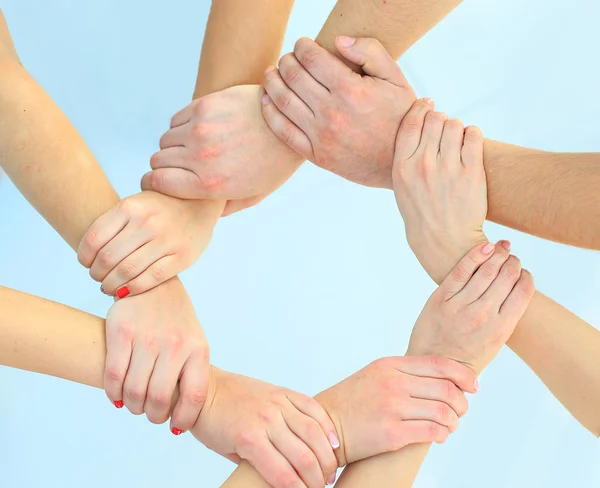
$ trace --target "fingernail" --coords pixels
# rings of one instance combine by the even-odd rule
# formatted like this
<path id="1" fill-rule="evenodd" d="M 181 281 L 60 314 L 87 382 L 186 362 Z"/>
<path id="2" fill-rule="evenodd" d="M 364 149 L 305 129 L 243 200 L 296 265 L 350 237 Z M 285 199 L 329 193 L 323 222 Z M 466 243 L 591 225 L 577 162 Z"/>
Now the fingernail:
<path id="1" fill-rule="evenodd" d="M 119 409 L 123 408 L 124 404 L 122 400 L 119 400 L 114 402 L 114 406 L 118 409 Z"/>
<path id="2" fill-rule="evenodd" d="M 336 434 L 332 432 L 328 436 L 331 446 L 335 449 L 339 448 L 340 446 L 339 440 Z"/>
<path id="3" fill-rule="evenodd" d="M 487 255 L 491 253 L 495 248 L 494 244 L 490 243 L 486 243 L 481 249 L 481 252 L 485 255 Z"/>
<path id="4" fill-rule="evenodd" d="M 271 99 L 269 95 L 267 94 L 265 94 L 262 98 L 262 104 L 266 106 L 267 105 L 271 103 Z"/>
<path id="5" fill-rule="evenodd" d="M 176 436 L 177 436 L 181 435 L 184 431 L 174 427 L 172 429 L 171 427 L 171 432 Z"/>
<path id="6" fill-rule="evenodd" d="M 333 485 L 335 483 L 336 477 L 336 473 L 332 473 L 327 479 L 327 485 Z"/>
<path id="7" fill-rule="evenodd" d="M 474 387 L 475 392 L 478 392 L 480 389 L 480 384 L 477 378 L 476 380 L 475 378 Z"/>
<path id="8" fill-rule="evenodd" d="M 431 98 L 425 97 L 427 98 L 423 98 L 423 101 L 428 104 L 433 106 L 434 104 L 434 100 Z"/>
<path id="9" fill-rule="evenodd" d="M 502 248 L 503 247 L 508 251 L 510 251 L 511 247 L 511 243 L 508 241 L 505 240 L 501 241 Z"/>
<path id="10" fill-rule="evenodd" d="M 272 66 L 267 67 L 267 69 L 266 69 L 264 74 L 266 75 L 271 72 L 275 70 L 276 69 L 275 66 L 271 65 Z"/>
<path id="11" fill-rule="evenodd" d="M 344 36 L 338 36 L 338 41 L 341 47 L 348 48 L 354 45 L 356 40 L 352 37 Z"/>
<path id="12" fill-rule="evenodd" d="M 106 295 L 108 295 L 108 294 L 104 289 L 102 285 L 100 287 L 101 294 L 102 293 Z"/>
<path id="13" fill-rule="evenodd" d="M 116 291 L 116 293 L 117 297 L 121 299 L 127 297 L 130 293 L 128 287 L 123 287 Z"/>

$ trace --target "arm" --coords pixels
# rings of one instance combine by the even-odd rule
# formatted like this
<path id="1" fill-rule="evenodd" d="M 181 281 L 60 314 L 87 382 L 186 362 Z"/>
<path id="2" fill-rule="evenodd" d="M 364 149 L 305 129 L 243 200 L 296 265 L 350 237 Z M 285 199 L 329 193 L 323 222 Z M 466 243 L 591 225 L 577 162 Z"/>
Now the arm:
<path id="1" fill-rule="evenodd" d="M 383 44 L 393 59 L 397 60 L 414 44 L 460 4 L 461 0 L 339 0 L 332 11 L 315 41 L 331 53 L 339 56 L 339 52 L 335 46 L 335 39 L 339 36 L 354 36 L 375 38 Z M 362 67 L 340 56 L 354 70 L 360 72 Z"/>
<path id="2" fill-rule="evenodd" d="M 266 67 L 276 62 L 281 50 L 286 29 L 294 0 L 265 0 L 255 1 L 233 0 L 213 0 L 202 47 L 201 57 L 193 99 L 237 85 L 252 84 L 260 84 Z"/>
<path id="3" fill-rule="evenodd" d="M 529 149 L 486 139 L 484 150 L 484 160 L 488 180 L 489 220 L 546 239 L 584 248 L 600 250 L 600 232 L 597 224 L 600 220 L 600 206 L 598 196 L 600 184 L 600 153 L 560 153 Z"/>

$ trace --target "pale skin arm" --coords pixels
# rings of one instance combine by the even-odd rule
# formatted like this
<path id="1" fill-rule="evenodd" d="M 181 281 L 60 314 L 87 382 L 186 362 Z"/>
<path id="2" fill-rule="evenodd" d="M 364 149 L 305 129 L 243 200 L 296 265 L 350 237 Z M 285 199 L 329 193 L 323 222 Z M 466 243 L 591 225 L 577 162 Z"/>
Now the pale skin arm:
<path id="1" fill-rule="evenodd" d="M 200 63 L 194 95 L 194 99 L 237 85 L 250 84 L 260 84 L 266 67 L 276 62 L 281 51 L 286 28 L 293 4 L 293 0 L 263 0 L 259 1 L 229 0 L 213 0 L 203 43 Z"/>

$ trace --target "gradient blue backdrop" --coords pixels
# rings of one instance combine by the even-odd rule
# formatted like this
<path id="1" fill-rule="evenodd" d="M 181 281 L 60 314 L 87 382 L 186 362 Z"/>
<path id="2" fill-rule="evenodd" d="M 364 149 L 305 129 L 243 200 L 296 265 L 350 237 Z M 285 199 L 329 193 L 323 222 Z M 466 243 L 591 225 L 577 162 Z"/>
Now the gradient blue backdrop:
<path id="1" fill-rule="evenodd" d="M 183 277 L 211 343 L 215 365 L 313 394 L 336 382 L 380 356 L 402 354 L 415 319 L 433 287 L 406 245 L 401 222 L 391 192 L 358 187 L 306 164 L 290 182 L 259 206 L 219 222 L 210 250 Z M 1 3 L 23 61 L 80 130 L 122 196 L 134 193 L 171 115 L 189 102 L 210 1 L 155 2 L 6 0 Z M 434 97 L 439 109 L 481 126 L 487 137 L 555 151 L 598 151 L 599 110 L 597 49 L 600 39 L 597 23 L 600 5 L 584 0 L 575 5 L 547 0 L 467 1 L 410 51 L 400 62 L 419 95 Z M 195 441 L 190 435 L 174 438 L 167 429 L 113 408 L 102 391 L 39 375 L 0 368 L 0 486 L 8 488 L 61 487 L 215 487 L 232 471 L 232 465 Z M 594 487 L 600 486 L 600 448 L 597 441 L 579 425 L 511 351 L 505 349 L 482 377 L 482 391 L 472 399 L 470 412 L 447 444 L 433 449 L 418 478 L 417 488 Z M 4 178 L 0 186 L 0 283 L 103 315 L 111 304 L 76 261 L 74 254 Z M 535 276 L 539 288 L 593 324 L 599 325 L 600 260 L 597 254 L 543 241 L 489 224 L 489 238 L 511 238 L 515 250 Z M 301 35 L 315 37 L 335 1 L 297 0 L 285 45 L 286 52 Z"/>

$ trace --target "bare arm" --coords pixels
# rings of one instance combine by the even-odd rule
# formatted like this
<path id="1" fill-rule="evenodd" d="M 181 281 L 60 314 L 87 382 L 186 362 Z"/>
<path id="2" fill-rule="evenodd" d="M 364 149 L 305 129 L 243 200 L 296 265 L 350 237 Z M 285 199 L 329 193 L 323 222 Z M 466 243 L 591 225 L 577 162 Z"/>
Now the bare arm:
<path id="1" fill-rule="evenodd" d="M 336 36 L 342 36 L 372 37 L 379 40 L 394 59 L 398 59 L 415 43 L 460 4 L 463 0 L 339 0 L 328 18 L 315 42 L 334 54 L 340 56 L 334 44 Z M 357 72 L 359 67 L 341 58 Z"/>
<path id="2" fill-rule="evenodd" d="M 588 249 L 600 249 L 600 228 L 597 224 L 600 220 L 600 198 L 597 191 L 600 186 L 600 153 L 558 153 L 529 149 L 486 139 L 484 158 L 488 182 L 489 220 L 543 238 Z"/>
<path id="3" fill-rule="evenodd" d="M 258 1 L 232 0 L 213 0 L 202 48 L 201 58 L 194 95 L 194 99 L 233 86 L 245 84 L 260 84 L 266 67 L 276 62 L 281 50 L 287 24 L 293 4 L 293 0 L 264 0 Z"/>

